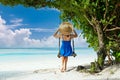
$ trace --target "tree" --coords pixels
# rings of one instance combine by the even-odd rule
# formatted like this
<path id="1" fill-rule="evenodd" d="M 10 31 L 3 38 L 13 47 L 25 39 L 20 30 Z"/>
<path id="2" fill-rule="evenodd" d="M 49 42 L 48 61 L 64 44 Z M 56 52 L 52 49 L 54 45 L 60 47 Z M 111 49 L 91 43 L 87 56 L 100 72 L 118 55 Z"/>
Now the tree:
<path id="1" fill-rule="evenodd" d="M 100 69 L 103 69 L 104 61 L 106 57 L 110 52 L 111 49 L 113 54 L 114 55 L 118 62 L 120 62 L 120 25 L 120 1 L 118 0 L 0 0 L 1 3 L 5 5 L 15 6 L 16 5 L 20 4 L 25 6 L 26 7 L 30 7 L 39 8 L 47 6 L 50 7 L 59 9 L 61 12 L 61 16 L 60 16 L 63 21 L 69 21 L 73 22 L 74 26 L 77 28 L 82 30 L 82 33 L 85 38 L 86 38 L 88 43 L 89 43 L 89 47 L 93 47 L 94 49 L 97 53 L 98 58 L 97 61 L 98 64 Z"/>

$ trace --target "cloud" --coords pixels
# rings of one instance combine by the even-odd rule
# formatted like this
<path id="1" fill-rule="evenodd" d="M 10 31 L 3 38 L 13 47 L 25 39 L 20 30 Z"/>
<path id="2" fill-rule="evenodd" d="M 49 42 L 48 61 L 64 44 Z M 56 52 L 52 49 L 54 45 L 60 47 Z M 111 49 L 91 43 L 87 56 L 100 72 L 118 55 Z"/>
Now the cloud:
<path id="1" fill-rule="evenodd" d="M 42 45 L 50 47 L 57 47 L 58 45 L 58 39 L 57 39 L 52 36 L 51 36 L 47 38 L 43 38 L 41 41 Z"/>
<path id="2" fill-rule="evenodd" d="M 1 18 L 1 15 L 0 18 L 0 48 L 23 48 L 38 47 L 53 46 L 54 41 L 58 41 L 56 40 L 51 36 L 51 37 L 40 39 L 42 40 L 36 39 L 30 39 L 30 35 L 33 34 L 29 31 L 31 30 L 29 29 L 22 28 L 18 30 L 19 29 L 17 29 L 13 31 L 12 29 L 8 28 L 7 29 L 8 25 L 6 25 L 6 21 L 5 20 Z M 22 21 L 23 20 L 18 20 L 14 21 L 14 20 L 10 22 L 17 23 L 18 23 Z M 48 30 L 46 29 L 39 29 L 37 30 L 45 31 L 45 30 L 49 31 L 49 28 Z"/>
<path id="3" fill-rule="evenodd" d="M 52 36 L 50 36 L 50 37 L 42 39 L 41 42 L 42 45 L 50 47 L 58 47 L 59 45 L 59 39 L 57 39 Z M 79 47 L 80 49 L 80 47 L 84 48 L 88 46 L 88 44 L 87 44 L 85 39 L 82 38 L 84 37 L 78 37 L 76 38 L 71 40 L 73 41 L 74 40 L 74 45 L 75 47 Z M 61 39 L 60 43 L 62 41 Z"/>
<path id="4" fill-rule="evenodd" d="M 44 7 L 37 10 L 39 10 L 50 11 L 55 11 L 59 12 L 61 11 L 55 8 Z"/>
<path id="5" fill-rule="evenodd" d="M 59 12 L 61 11 L 55 8 L 50 8 L 50 10 Z"/>
<path id="6" fill-rule="evenodd" d="M 6 22 L 5 20 L 1 18 L 1 15 L 0 18 L 0 48 L 33 48 L 48 47 L 58 47 L 58 39 L 54 38 L 52 35 L 46 38 L 40 39 L 32 39 L 31 40 L 30 35 L 32 35 L 32 31 L 31 33 L 30 29 L 23 28 L 19 29 L 13 30 L 9 28 L 8 27 L 7 29 L 8 25 L 6 27 Z M 83 38 L 81 37 L 77 38 L 75 40 L 75 47 L 86 47 L 87 45 L 87 44 Z M 50 31 L 50 29 L 45 29 L 37 28 L 39 29 L 35 29 L 39 31 L 45 31 L 43 32 L 47 31 Z M 16 20 L 16 23 L 19 22 L 23 21 L 22 20 L 18 20 L 17 22 Z M 14 20 L 13 22 L 15 22 Z"/>
<path id="7" fill-rule="evenodd" d="M 75 47 L 88 47 L 88 44 L 87 44 L 85 39 L 83 39 L 83 36 L 79 36 L 81 37 L 78 37 L 74 39 L 74 43 Z"/>
<path id="8" fill-rule="evenodd" d="M 28 24 L 23 24 L 22 21 L 23 23 L 23 19 L 17 18 L 15 18 L 11 20 L 10 21 L 11 24 L 9 25 L 5 25 L 8 26 L 10 28 L 14 28 L 20 26 L 24 26 Z"/>
<path id="9" fill-rule="evenodd" d="M 4 25 L 6 23 L 5 19 L 4 21 L 0 15 L 0 25 Z"/>
<path id="10" fill-rule="evenodd" d="M 29 29 L 34 31 L 41 32 L 53 32 L 57 29 L 51 29 L 39 28 L 31 28 Z"/>
<path id="11" fill-rule="evenodd" d="M 31 33 L 29 29 L 26 29 L 22 28 L 24 29 L 14 30 L 14 31 L 9 28 L 8 29 L 8 25 L 6 25 L 6 21 L 5 20 L 1 18 L 1 15 L 0 17 L 0 46 L 1 48 L 12 47 L 10 48 L 15 47 L 25 47 L 23 46 L 28 47 L 26 45 L 27 41 L 26 43 L 25 40 L 27 37 L 29 40 L 29 36 L 31 35 Z M 17 21 L 16 22 L 16 23 L 21 22 L 21 20 Z"/>
<path id="12" fill-rule="evenodd" d="M 10 21 L 12 23 L 19 23 L 23 21 L 23 19 L 18 19 L 16 18 Z"/>

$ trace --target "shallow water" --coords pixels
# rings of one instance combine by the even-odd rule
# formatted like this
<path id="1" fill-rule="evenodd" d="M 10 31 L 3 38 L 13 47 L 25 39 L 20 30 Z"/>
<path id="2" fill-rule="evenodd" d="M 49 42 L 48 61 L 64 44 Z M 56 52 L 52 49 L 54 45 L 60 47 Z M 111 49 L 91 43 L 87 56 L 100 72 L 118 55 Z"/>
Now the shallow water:
<path id="1" fill-rule="evenodd" d="M 28 69 L 32 69 L 37 68 L 35 69 L 44 68 L 56 68 L 60 67 L 61 63 L 61 59 L 59 58 L 57 58 L 58 50 L 57 48 L 35 48 L 31 49 L 0 49 L 0 64 L 3 69 L 6 68 L 3 66 L 6 66 L 7 69 L 9 65 L 11 68 L 12 69 L 16 68 L 18 70 L 21 68 L 25 68 L 25 70 L 28 66 Z M 68 64 L 68 66 L 76 66 L 78 65 L 90 63 L 90 62 L 95 60 L 96 58 L 96 53 L 92 50 L 94 49 L 86 48 L 78 48 L 76 49 L 75 50 L 75 51 L 77 55 L 74 59 L 74 57 L 69 57 Z M 19 65 L 22 67 L 17 66 Z M 18 67 L 13 67 L 16 66 Z"/>

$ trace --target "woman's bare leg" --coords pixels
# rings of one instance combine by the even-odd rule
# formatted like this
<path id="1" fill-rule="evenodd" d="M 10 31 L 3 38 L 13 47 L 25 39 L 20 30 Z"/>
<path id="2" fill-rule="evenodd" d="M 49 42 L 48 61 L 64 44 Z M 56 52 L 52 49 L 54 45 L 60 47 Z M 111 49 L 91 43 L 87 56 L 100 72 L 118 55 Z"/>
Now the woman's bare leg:
<path id="1" fill-rule="evenodd" d="M 64 67 L 65 61 L 65 57 L 62 57 L 62 65 L 61 72 L 64 72 Z"/>
<path id="2" fill-rule="evenodd" d="M 67 68 L 68 57 L 65 57 L 64 68 L 65 72 Z"/>
<path id="3" fill-rule="evenodd" d="M 68 57 L 62 57 L 62 65 L 61 72 L 62 72 L 66 71 L 67 67 Z"/>

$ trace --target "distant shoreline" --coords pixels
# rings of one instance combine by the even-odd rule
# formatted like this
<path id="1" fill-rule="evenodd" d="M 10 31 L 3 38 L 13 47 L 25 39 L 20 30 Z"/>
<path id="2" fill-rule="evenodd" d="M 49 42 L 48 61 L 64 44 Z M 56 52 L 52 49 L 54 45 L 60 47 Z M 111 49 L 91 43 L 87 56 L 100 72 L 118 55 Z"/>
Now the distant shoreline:
<path id="1" fill-rule="evenodd" d="M 39 48 L 0 48 L 1 49 L 58 49 L 58 47 L 41 47 Z M 94 48 L 84 47 L 75 47 L 75 49 L 92 49 Z"/>

